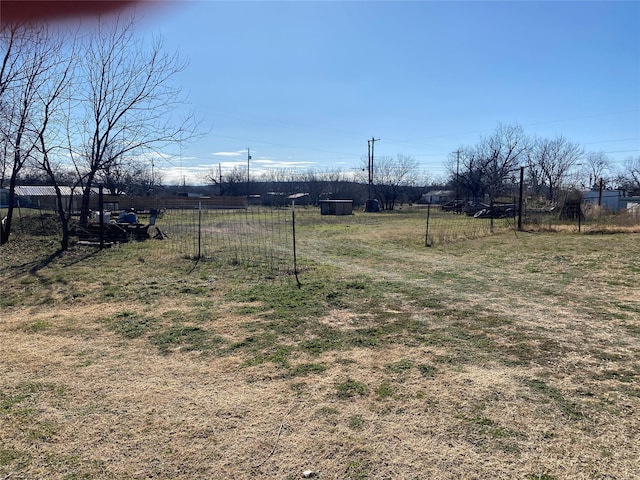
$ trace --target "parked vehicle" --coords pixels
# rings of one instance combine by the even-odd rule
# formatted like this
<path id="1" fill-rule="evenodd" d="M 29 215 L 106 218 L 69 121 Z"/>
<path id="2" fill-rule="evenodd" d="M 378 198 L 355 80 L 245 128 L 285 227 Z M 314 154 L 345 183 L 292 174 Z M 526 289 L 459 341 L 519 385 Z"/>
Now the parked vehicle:
<path id="1" fill-rule="evenodd" d="M 463 209 L 467 203 L 466 201 L 458 199 L 454 200 L 452 200 L 441 205 L 441 210 L 446 211 L 453 211 L 456 213 L 462 213 Z"/>
<path id="2" fill-rule="evenodd" d="M 476 218 L 514 218 L 516 215 L 516 204 L 494 204 L 476 212 L 473 216 Z"/>
<path id="3" fill-rule="evenodd" d="M 463 208 L 464 213 L 469 216 L 473 216 L 480 211 L 489 208 L 489 205 L 483 203 L 477 202 L 471 202 L 466 205 Z"/>

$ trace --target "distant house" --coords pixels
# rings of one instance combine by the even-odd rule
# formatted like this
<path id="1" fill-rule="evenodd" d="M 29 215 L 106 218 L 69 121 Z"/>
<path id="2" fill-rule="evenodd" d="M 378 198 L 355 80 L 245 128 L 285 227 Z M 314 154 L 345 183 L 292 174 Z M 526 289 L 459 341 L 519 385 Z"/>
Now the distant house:
<path id="1" fill-rule="evenodd" d="M 423 194 L 422 198 L 425 202 L 435 204 L 442 204 L 454 199 L 455 195 L 455 192 L 451 190 L 433 190 Z"/>
<path id="2" fill-rule="evenodd" d="M 583 193 L 582 200 L 583 204 L 600 205 L 604 208 L 614 213 L 616 213 L 622 210 L 633 208 L 640 203 L 640 197 L 635 197 L 627 196 L 625 190 L 604 190 L 600 193 L 600 189 L 594 189 Z"/>

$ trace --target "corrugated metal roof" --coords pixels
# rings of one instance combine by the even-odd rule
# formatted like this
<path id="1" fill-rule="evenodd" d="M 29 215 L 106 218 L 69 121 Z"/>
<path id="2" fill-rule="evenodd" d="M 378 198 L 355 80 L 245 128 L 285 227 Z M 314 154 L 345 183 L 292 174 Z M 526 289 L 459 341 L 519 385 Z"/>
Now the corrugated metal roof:
<path id="1" fill-rule="evenodd" d="M 454 194 L 454 191 L 450 190 L 433 190 L 428 192 L 423 195 L 424 197 L 433 196 L 450 196 Z"/>
<path id="2" fill-rule="evenodd" d="M 56 196 L 55 188 L 52 186 L 16 186 L 16 195 L 26 197 L 51 196 Z M 71 187 L 65 186 L 59 186 L 60 189 L 63 196 L 71 196 L 72 192 Z M 74 196 L 78 196 L 82 195 L 82 189 L 76 188 L 73 192 Z"/>
<path id="3" fill-rule="evenodd" d="M 288 199 L 297 199 L 309 196 L 309 193 L 297 193 L 288 196 Z"/>

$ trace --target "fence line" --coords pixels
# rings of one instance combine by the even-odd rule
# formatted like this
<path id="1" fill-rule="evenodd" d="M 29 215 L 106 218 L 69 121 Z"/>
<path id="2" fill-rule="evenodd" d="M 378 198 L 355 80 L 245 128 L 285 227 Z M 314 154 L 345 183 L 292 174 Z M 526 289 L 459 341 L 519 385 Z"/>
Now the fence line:
<path id="1" fill-rule="evenodd" d="M 156 224 L 164 236 L 166 235 L 168 248 L 174 253 L 181 256 L 255 267 L 262 267 L 277 273 L 291 273 L 294 269 L 293 239 L 292 230 L 292 215 L 290 209 L 274 209 L 212 210 L 200 208 L 188 210 L 166 210 Z"/>
<path id="2" fill-rule="evenodd" d="M 463 214 L 455 213 L 451 211 L 443 211 L 436 206 L 429 205 L 427 210 L 428 222 L 425 237 L 425 246 L 431 246 L 449 243 L 461 240 L 475 239 L 493 234 L 497 234 L 515 230 L 516 226 L 516 217 L 496 218 L 477 218 Z"/>
<path id="3" fill-rule="evenodd" d="M 18 207 L 14 209 L 11 230 L 11 235 L 27 235 L 33 237 L 39 237 L 45 239 L 51 236 L 61 235 L 61 229 L 58 216 L 56 211 L 51 209 L 36 209 Z M 4 219 L 4 210 L 0 210 L 0 220 Z"/>
<path id="4" fill-rule="evenodd" d="M 154 237 L 157 228 L 167 239 L 161 247 L 170 253 L 183 258 L 208 260 L 225 264 L 240 265 L 264 269 L 276 275 L 289 275 L 296 273 L 295 242 L 295 214 L 290 208 L 208 209 L 201 208 L 177 209 L 167 209 L 157 220 L 155 226 L 148 229 L 149 233 Z M 517 218 L 477 218 L 444 210 L 431 204 L 426 210 L 420 209 L 410 212 L 416 219 L 415 234 L 408 231 L 427 246 L 441 245 L 462 240 L 470 240 L 497 234 L 512 233 L 517 230 Z M 613 232 L 640 232 L 640 206 L 613 214 L 597 207 L 583 208 L 582 214 L 573 219 L 562 220 L 557 212 L 524 212 L 522 227 L 525 231 L 565 232 L 587 234 Z M 16 209 L 14 218 L 13 234 L 47 238 L 60 235 L 60 226 L 55 212 L 30 209 Z M 320 223 L 351 222 L 350 217 L 328 217 L 312 214 L 303 208 L 298 222 L 302 228 Z M 379 223 L 377 214 L 364 214 L 365 218 L 353 221 L 371 223 L 373 229 Z M 393 222 L 394 215 L 384 214 L 385 222 Z M 148 222 L 148 214 L 142 214 L 140 220 L 144 224 Z M 425 225 L 420 219 L 428 220 L 425 233 Z M 399 213 L 398 219 L 407 218 Z"/>
<path id="5" fill-rule="evenodd" d="M 563 218 L 558 211 L 524 211 L 522 219 L 522 230 L 527 231 L 572 232 L 576 233 L 635 232 L 640 231 L 640 205 L 614 213 L 598 207 L 583 206 L 581 210 L 572 218 Z M 437 206 L 430 205 L 428 211 L 428 220 L 425 244 L 431 246 L 467 239 L 474 239 L 490 235 L 517 231 L 517 216 L 491 219 L 487 218 L 478 218 L 461 213 L 456 213 L 452 211 L 443 211 Z"/>

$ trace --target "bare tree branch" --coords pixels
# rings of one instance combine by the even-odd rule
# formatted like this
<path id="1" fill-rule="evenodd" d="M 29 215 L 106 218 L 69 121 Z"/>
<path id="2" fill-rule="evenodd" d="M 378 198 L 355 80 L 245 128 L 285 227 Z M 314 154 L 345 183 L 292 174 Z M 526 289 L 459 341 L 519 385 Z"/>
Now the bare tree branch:
<path id="1" fill-rule="evenodd" d="M 118 15 L 113 21 L 101 23 L 95 35 L 89 38 L 85 47 L 81 74 L 86 80 L 83 87 L 79 85 L 78 107 L 72 109 L 71 144 L 78 144 L 81 148 L 74 148 L 72 154 L 76 168 L 84 179 L 81 224 L 87 221 L 90 190 L 102 171 L 107 178 L 117 168 L 149 152 L 159 152 L 164 148 L 182 143 L 194 137 L 197 125 L 192 115 L 177 121 L 173 115 L 174 111 L 184 104 L 180 88 L 171 83 L 186 65 L 178 56 L 165 53 L 161 39 L 154 39 L 148 50 L 141 39 L 134 36 L 135 18 Z"/>
<path id="2" fill-rule="evenodd" d="M 5 220 L 0 225 L 0 244 L 7 243 L 11 230 L 16 187 L 19 174 L 33 157 L 38 141 L 40 97 L 50 79 L 52 71 L 56 66 L 59 60 L 58 54 L 59 46 L 52 41 L 52 36 L 46 26 L 15 25 L 11 26 L 4 25 L 0 29 L 0 45 L 4 53 L 0 76 L 0 89 L 3 93 L 0 97 L 0 130 L 1 154 L 0 187 L 8 185 L 8 208 Z"/>

